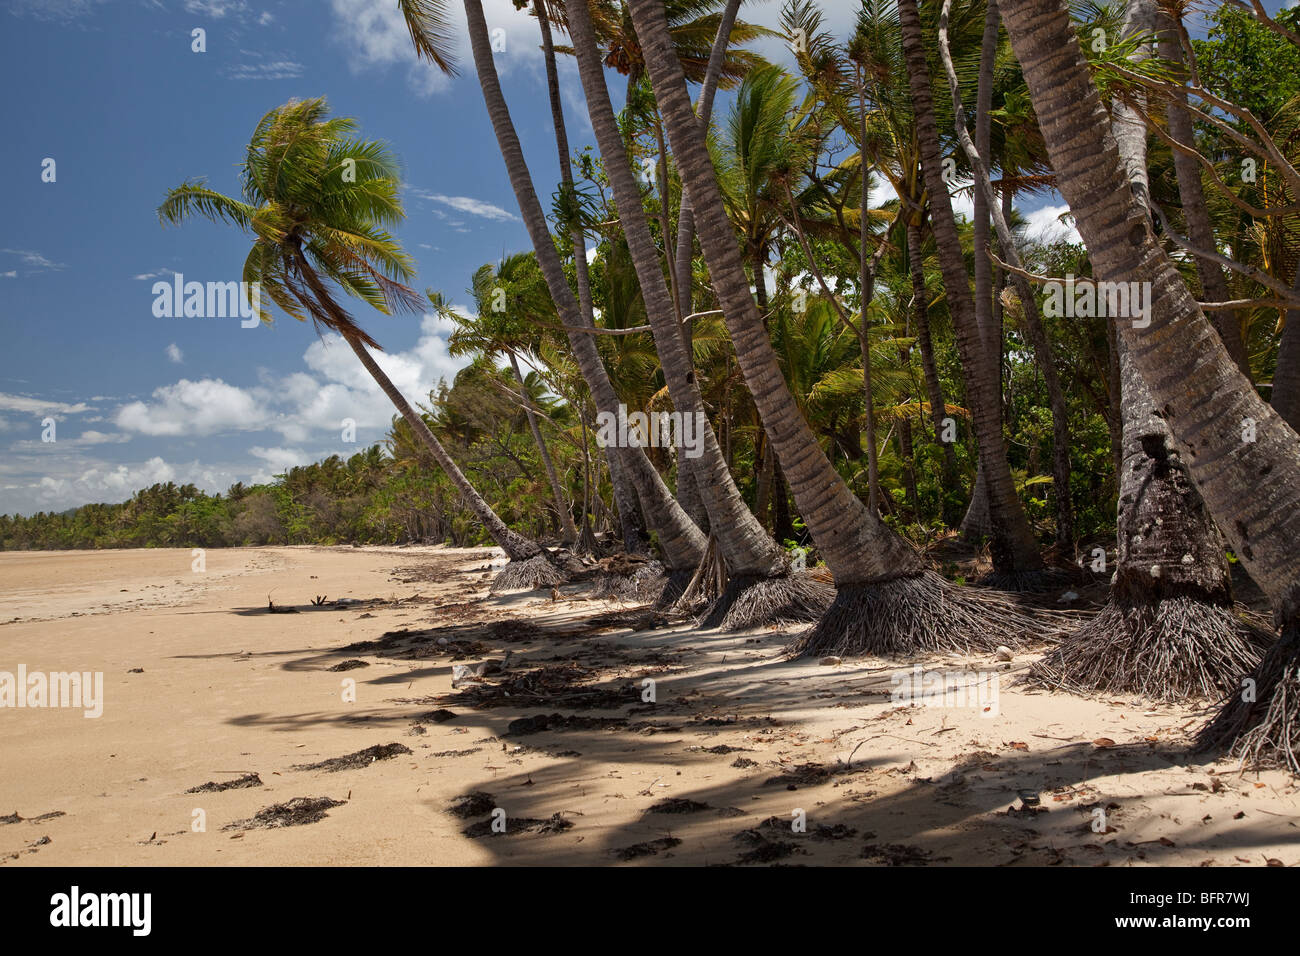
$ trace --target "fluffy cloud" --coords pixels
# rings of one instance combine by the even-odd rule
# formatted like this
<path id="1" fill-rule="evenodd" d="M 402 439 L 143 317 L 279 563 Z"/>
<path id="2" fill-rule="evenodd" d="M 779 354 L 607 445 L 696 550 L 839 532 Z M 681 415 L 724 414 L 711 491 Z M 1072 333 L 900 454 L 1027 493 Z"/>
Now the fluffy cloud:
<path id="1" fill-rule="evenodd" d="M 153 391 L 153 403 L 135 401 L 122 406 L 113 418 L 114 424 L 127 431 L 153 436 L 204 436 L 226 431 L 246 431 L 260 429 L 267 424 L 267 414 L 250 392 L 217 379 L 190 380 L 182 379 L 173 385 L 163 386 Z"/>
<path id="2" fill-rule="evenodd" d="M 1065 204 L 1060 205 L 1046 205 L 1023 215 L 1026 221 L 1025 228 L 1027 235 L 1043 242 L 1051 242 L 1063 239 L 1082 245 L 1081 237 L 1069 214 L 1069 207 Z M 1060 219 L 1064 215 L 1071 220 L 1068 224 Z"/>
<path id="3" fill-rule="evenodd" d="M 178 364 L 183 362 L 183 351 L 174 343 L 170 343 L 165 350 L 165 354 L 170 361 Z"/>
<path id="4" fill-rule="evenodd" d="M 409 84 L 422 96 L 450 88 L 451 80 L 435 67 L 417 59 L 405 23 L 395 3 L 376 3 L 372 0 L 331 0 L 330 5 L 336 20 L 338 42 L 347 47 L 350 67 L 357 72 L 374 68 L 407 67 Z M 497 45 L 505 45 L 495 56 L 498 71 L 504 75 L 519 65 L 537 66 L 541 62 L 540 36 L 537 24 L 527 11 L 516 10 L 512 0 L 484 0 L 482 6 L 489 31 L 502 31 L 495 34 Z M 458 64 L 470 64 L 471 58 L 463 7 L 459 2 L 447 5 L 452 52 Z"/>

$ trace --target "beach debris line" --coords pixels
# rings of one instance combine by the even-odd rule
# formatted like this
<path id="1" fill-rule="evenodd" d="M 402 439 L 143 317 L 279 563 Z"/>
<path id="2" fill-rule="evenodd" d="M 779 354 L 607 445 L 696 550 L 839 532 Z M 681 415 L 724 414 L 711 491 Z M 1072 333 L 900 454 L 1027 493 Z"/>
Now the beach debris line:
<path id="1" fill-rule="evenodd" d="M 294 765 L 293 770 L 320 770 L 328 772 L 336 772 L 344 770 L 365 768 L 378 761 L 391 759 L 402 754 L 412 754 L 411 750 L 401 743 L 391 743 L 383 745 L 377 745 L 346 755 L 321 761 L 317 763 Z"/>
<path id="2" fill-rule="evenodd" d="M 283 803 L 273 805 L 261 810 L 251 818 L 233 822 L 225 826 L 222 830 L 246 830 L 264 828 L 275 828 L 313 824 L 328 816 L 328 810 L 344 805 L 348 801 L 331 799 L 327 797 L 297 797 Z"/>
<path id="3" fill-rule="evenodd" d="M 231 781 L 218 782 L 210 781 L 204 784 L 187 789 L 185 793 L 203 793 L 220 792 L 233 789 L 240 789 L 263 786 L 263 782 L 258 774 L 254 772 L 249 772 Z"/>

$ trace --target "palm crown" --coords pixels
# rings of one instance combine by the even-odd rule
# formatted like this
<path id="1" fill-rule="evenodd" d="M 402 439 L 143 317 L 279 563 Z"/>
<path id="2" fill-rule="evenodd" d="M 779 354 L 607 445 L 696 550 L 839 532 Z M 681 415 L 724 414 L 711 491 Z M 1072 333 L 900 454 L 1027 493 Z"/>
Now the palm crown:
<path id="1" fill-rule="evenodd" d="M 325 97 L 289 102 L 266 113 L 255 128 L 241 167 L 241 199 L 237 199 L 208 188 L 202 180 L 190 180 L 170 190 L 157 212 L 162 223 L 177 224 L 194 215 L 235 224 L 256 237 L 243 266 L 243 282 L 254 283 L 287 314 L 379 348 L 378 344 L 337 304 L 322 278 L 385 313 L 418 307 L 421 300 L 404 282 L 414 275 L 413 261 L 386 229 L 404 218 L 397 163 L 385 143 L 357 138 L 354 119 L 329 116 Z M 261 320 L 269 322 L 269 315 L 261 309 Z"/>

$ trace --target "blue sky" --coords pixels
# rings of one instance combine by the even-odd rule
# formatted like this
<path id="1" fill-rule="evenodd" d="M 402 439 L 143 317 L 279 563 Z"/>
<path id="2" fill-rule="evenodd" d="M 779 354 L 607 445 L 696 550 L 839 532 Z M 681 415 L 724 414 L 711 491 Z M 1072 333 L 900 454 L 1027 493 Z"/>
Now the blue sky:
<path id="1" fill-rule="evenodd" d="M 237 481 L 267 481 L 274 472 L 335 453 L 346 455 L 382 438 L 393 410 L 342 343 L 283 316 L 271 327 L 241 328 L 238 319 L 154 317 L 152 285 L 177 273 L 201 282 L 237 280 L 249 242 L 236 229 L 199 221 L 163 230 L 154 212 L 168 187 L 198 176 L 223 192 L 237 193 L 237 163 L 254 125 L 267 110 L 293 97 L 327 95 L 334 112 L 359 118 L 364 135 L 388 141 L 404 166 L 408 220 L 396 232 L 420 266 L 416 288 L 437 287 L 463 306 L 472 270 L 528 244 L 471 68 L 459 2 L 450 2 L 464 69 L 452 80 L 415 61 L 394 4 L 382 0 L 8 0 L 0 13 L 0 88 L 4 88 L 0 171 L 0 315 L 7 349 L 0 371 L 0 514 L 58 510 L 94 501 L 120 501 L 155 481 L 193 482 L 212 492 Z M 535 22 L 504 0 L 484 0 L 488 24 L 505 32 L 497 65 L 539 192 L 549 196 L 558 177 Z M 419 399 L 462 364 L 446 354 L 446 326 L 433 317 L 357 315 L 387 350 L 382 362 L 410 398 Z M 562 80 L 573 148 L 593 142 L 573 67 L 564 63 Z M 743 17 L 775 27 L 780 3 L 746 4 Z M 854 4 L 826 3 L 831 28 L 847 29 Z M 1041 201 L 1033 221 L 1047 225 L 1063 209 Z M 340 440 L 343 418 L 357 421 L 356 445 Z M 206 53 L 191 51 L 193 29 L 206 30 Z M 56 420 L 56 441 L 40 440 L 46 418 Z M 42 182 L 42 163 L 54 159 L 56 181 Z M 776 60 L 786 59 L 773 42 L 760 49 Z M 621 77 L 610 86 L 620 103 Z"/>

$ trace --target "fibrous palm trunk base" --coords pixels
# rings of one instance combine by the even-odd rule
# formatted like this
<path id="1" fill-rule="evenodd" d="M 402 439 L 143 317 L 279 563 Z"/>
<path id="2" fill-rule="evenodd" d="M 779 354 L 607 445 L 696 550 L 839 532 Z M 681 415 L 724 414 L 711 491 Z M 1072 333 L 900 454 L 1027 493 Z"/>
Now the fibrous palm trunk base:
<path id="1" fill-rule="evenodd" d="M 1243 673 L 1213 719 L 1199 732 L 1198 743 L 1205 749 L 1223 749 L 1248 769 L 1281 767 L 1300 775 L 1300 625 L 1292 623 L 1284 627 L 1277 642 L 1265 652 L 1257 668 L 1247 676 Z"/>
<path id="2" fill-rule="evenodd" d="M 1055 568 L 1041 568 L 1021 571 L 1004 571 L 992 570 L 978 577 L 974 582 L 976 586 L 1015 593 L 1042 593 L 1066 586 L 1075 581 L 1076 576 L 1067 571 Z"/>
<path id="3" fill-rule="evenodd" d="M 542 587 L 553 587 L 567 580 L 567 574 L 548 553 L 544 551 L 532 557 L 521 560 L 512 559 L 499 571 L 492 581 L 489 590 L 490 594 L 510 590 L 529 590 Z"/>
<path id="4" fill-rule="evenodd" d="M 697 568 L 685 568 L 681 569 L 669 570 L 662 588 L 654 602 L 654 607 L 658 610 L 676 610 L 678 605 L 695 575 Z"/>
<path id="5" fill-rule="evenodd" d="M 629 556 L 621 553 L 601 562 L 602 569 L 596 576 L 591 595 L 596 598 L 645 603 L 656 601 L 667 583 L 666 570 L 662 562 L 637 555 Z"/>
<path id="6" fill-rule="evenodd" d="M 990 591 L 959 586 L 928 570 L 918 575 L 875 584 L 841 585 L 831 606 L 814 627 L 794 640 L 789 649 L 795 655 L 834 655 L 842 657 L 908 655 L 925 652 L 966 652 L 992 650 L 1001 645 L 1016 646 L 1031 638 L 1045 639 L 1044 625 L 1029 617 L 1011 600 Z"/>
<path id="7" fill-rule="evenodd" d="M 774 577 L 734 576 L 727 581 L 721 595 L 706 609 L 698 624 L 705 628 L 717 627 L 725 630 L 740 630 L 776 623 L 816 622 L 829 610 L 835 598 L 836 589 L 828 574 L 823 571 L 805 570 Z"/>
<path id="8" fill-rule="evenodd" d="M 1076 693 L 1137 694 L 1163 702 L 1203 698 L 1216 699 L 1240 686 L 1241 678 L 1253 671 L 1270 636 L 1237 614 L 1233 607 L 1185 595 L 1145 601 L 1111 602 L 1032 666 L 1022 682 Z"/>

